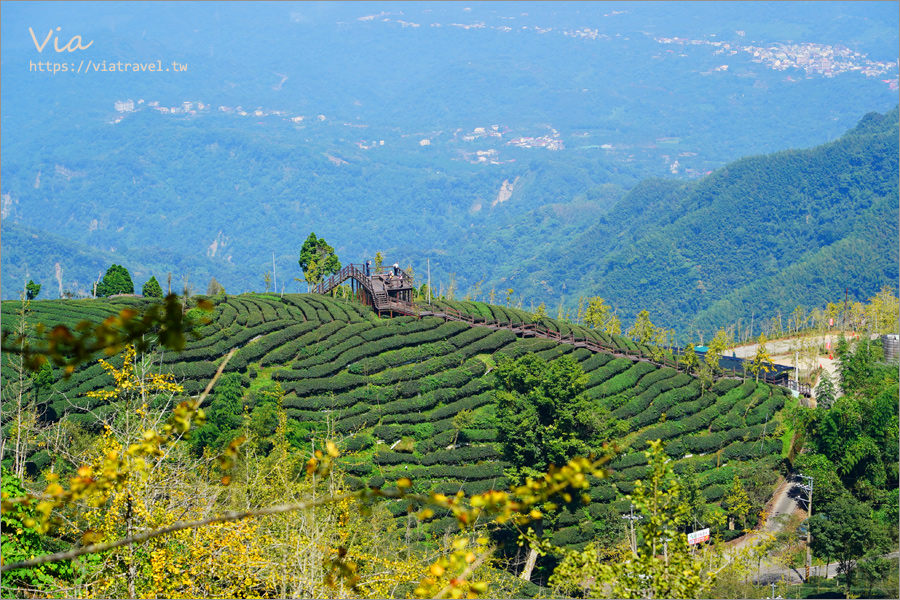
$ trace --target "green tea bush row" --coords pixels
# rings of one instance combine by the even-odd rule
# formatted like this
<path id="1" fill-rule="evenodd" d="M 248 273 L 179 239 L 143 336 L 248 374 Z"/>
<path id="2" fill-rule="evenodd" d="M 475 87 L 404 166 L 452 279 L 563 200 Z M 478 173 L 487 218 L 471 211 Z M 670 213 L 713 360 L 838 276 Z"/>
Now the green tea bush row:
<path id="1" fill-rule="evenodd" d="M 462 481 L 476 481 L 504 477 L 504 469 L 509 465 L 501 461 L 460 466 L 452 465 L 439 465 L 423 468 L 410 469 L 406 475 L 412 479 L 418 478 L 443 479 L 456 479 Z"/>
<path id="2" fill-rule="evenodd" d="M 442 356 L 456 351 L 456 347 L 447 341 L 426 342 L 415 346 L 406 346 L 393 350 L 389 350 L 375 356 L 365 357 L 360 359 L 349 366 L 349 371 L 361 374 L 377 373 L 384 370 L 422 361 L 437 356 Z"/>
<path id="3" fill-rule="evenodd" d="M 782 447 L 782 443 L 780 439 L 770 439 L 761 441 L 733 442 L 722 450 L 722 455 L 723 459 L 743 461 L 775 454 L 780 454 Z"/>
<path id="4" fill-rule="evenodd" d="M 274 365 L 281 365 L 287 363 L 296 357 L 300 351 L 316 340 L 323 334 L 327 336 L 329 328 L 336 330 L 342 325 L 338 323 L 329 323 L 323 326 L 319 326 L 317 322 L 311 321 L 305 321 L 309 324 L 312 324 L 315 328 L 297 338 L 288 341 L 272 350 L 260 359 L 260 365 L 264 367 Z"/>
<path id="5" fill-rule="evenodd" d="M 447 448 L 457 437 L 457 432 L 453 426 L 451 420 L 448 420 L 450 426 L 445 428 L 441 427 L 429 438 L 421 441 L 416 446 L 418 451 L 422 453 L 429 453 L 438 450 Z"/>
<path id="6" fill-rule="evenodd" d="M 718 394 L 724 394 L 737 387 L 745 383 L 738 380 L 732 379 L 726 379 L 724 378 L 719 380 L 714 383 L 711 389 L 714 392 Z"/>
<path id="7" fill-rule="evenodd" d="M 625 469 L 633 466 L 644 465 L 648 464 L 648 460 L 643 449 L 639 448 L 635 445 L 631 446 L 638 449 L 626 454 L 618 457 L 609 464 L 610 468 L 617 469 Z"/>
<path id="8" fill-rule="evenodd" d="M 493 392 L 488 392 L 474 396 L 469 396 L 457 401 L 440 407 L 432 411 L 429 416 L 432 421 L 436 421 L 442 419 L 453 416 L 462 410 L 473 410 L 479 407 L 493 402 Z"/>
<path id="9" fill-rule="evenodd" d="M 649 389 L 656 384 L 671 378 L 674 378 L 678 374 L 676 370 L 670 367 L 658 367 L 654 372 L 650 372 L 639 381 L 635 387 L 635 394 L 640 394 Z M 689 377 L 687 374 L 685 377 Z"/>
<path id="10" fill-rule="evenodd" d="M 767 391 L 757 388 L 752 394 L 739 400 L 726 412 L 724 412 L 714 420 L 711 426 L 711 431 L 723 431 L 744 426 L 745 420 L 745 416 L 750 407 L 755 404 L 760 399 L 767 396 Z"/>
<path id="11" fill-rule="evenodd" d="M 652 401 L 651 405 L 641 412 L 633 416 L 630 420 L 632 430 L 637 430 L 659 420 L 664 413 L 668 416 L 668 411 L 678 404 L 690 401 L 700 396 L 700 382 L 684 374 L 657 384 L 643 394 L 650 395 L 658 385 L 661 393 Z"/>
<path id="12" fill-rule="evenodd" d="M 398 390 L 401 397 L 409 397 L 424 391 L 429 391 L 441 388 L 458 388 L 462 387 L 474 378 L 478 378 L 486 372 L 487 367 L 483 362 L 477 359 L 470 359 L 460 367 L 448 370 L 413 381 L 400 382 Z"/>
<path id="13" fill-rule="evenodd" d="M 551 537 L 551 542 L 557 546 L 571 546 L 591 541 L 592 536 L 592 531 L 588 528 L 582 528 L 577 526 L 561 528 L 554 532 Z"/>
<path id="14" fill-rule="evenodd" d="M 557 344 L 552 347 L 542 351 L 534 353 L 540 358 L 545 361 L 550 362 L 560 357 L 568 355 L 574 351 L 574 347 L 568 344 Z"/>
<path id="15" fill-rule="evenodd" d="M 780 390 L 773 390 L 772 394 L 768 399 L 749 412 L 746 418 L 746 422 L 748 426 L 757 425 L 771 419 L 774 414 L 784 406 L 786 399 L 785 394 Z"/>
<path id="16" fill-rule="evenodd" d="M 335 430 L 339 433 L 344 433 L 375 425 L 378 421 L 378 416 L 373 414 L 370 410 L 362 414 L 340 419 L 334 425 Z"/>
<path id="17" fill-rule="evenodd" d="M 656 366 L 651 363 L 638 361 L 631 364 L 631 366 L 624 371 L 617 374 L 610 379 L 600 384 L 596 393 L 600 397 L 606 397 L 615 395 L 627 390 L 633 390 L 637 385 L 638 381 L 652 373 L 659 370 Z"/>
<path id="18" fill-rule="evenodd" d="M 249 296 L 245 296 L 241 298 L 248 306 L 253 307 L 259 312 L 261 320 L 264 322 L 269 322 L 277 320 L 277 314 L 274 309 L 273 306 L 266 301 L 262 299 Z"/>
<path id="19" fill-rule="evenodd" d="M 374 438 L 370 435 L 362 433 L 346 439 L 343 443 L 343 452 L 346 454 L 360 451 L 368 448 L 374 445 Z"/>
<path id="20" fill-rule="evenodd" d="M 717 397 L 714 393 L 706 393 L 695 400 L 682 402 L 672 407 L 667 413 L 667 419 L 671 421 L 679 420 L 683 418 L 697 413 L 711 404 L 716 401 Z"/>
<path id="21" fill-rule="evenodd" d="M 359 348 L 355 353 L 359 356 L 351 357 L 348 371 L 359 374 L 373 374 L 412 363 L 416 363 L 433 357 L 445 355 L 456 351 L 456 347 L 446 341 L 441 340 L 433 342 L 426 342 L 416 345 L 412 345 L 381 351 L 385 347 L 389 347 L 380 342 L 370 342 Z"/>
<path id="22" fill-rule="evenodd" d="M 470 481 L 462 483 L 462 489 L 464 493 L 471 496 L 485 493 L 494 490 L 503 490 L 508 489 L 509 483 L 505 477 L 496 477 L 474 481 Z"/>
<path id="23" fill-rule="evenodd" d="M 174 375 L 178 379 L 182 378 L 195 380 L 200 379 L 208 380 L 215 374 L 217 367 L 213 362 L 207 361 L 195 361 L 191 362 L 177 363 L 166 366 L 166 370 Z"/>
<path id="24" fill-rule="evenodd" d="M 608 482 L 604 482 L 602 485 L 592 486 L 590 493 L 591 499 L 601 501 L 599 502 L 607 503 L 615 499 L 617 492 Z M 591 511 L 591 507 L 596 506 L 592 503 L 588 508 L 588 509 L 592 517 L 596 518 L 594 515 L 594 511 Z"/>
<path id="25" fill-rule="evenodd" d="M 284 296 L 286 301 L 300 310 L 306 321 L 318 322 L 318 318 L 315 312 L 315 308 L 310 306 L 306 301 L 306 299 L 300 296 L 291 294 L 293 295 Z"/>
<path id="26" fill-rule="evenodd" d="M 541 338 L 531 338 L 517 339 L 517 341 L 498 351 L 497 354 L 501 354 L 506 356 L 511 359 L 515 360 L 530 352 L 536 353 L 553 347 L 557 343 Z"/>
<path id="27" fill-rule="evenodd" d="M 613 477 L 613 481 L 622 481 L 622 480 L 631 482 L 633 481 L 646 479 L 650 471 L 649 465 L 638 465 L 629 468 L 614 472 Z"/>
<path id="28" fill-rule="evenodd" d="M 303 410 L 319 410 L 326 409 L 339 410 L 351 406 L 357 402 L 356 398 L 351 398 L 346 395 L 318 395 L 314 396 L 300 397 L 293 395 L 286 395 L 283 400 L 283 405 L 287 408 L 291 408 Z"/>
<path id="29" fill-rule="evenodd" d="M 234 299 L 232 299 L 233 304 L 237 310 L 237 316 L 235 322 L 239 325 L 243 326 L 247 326 L 249 317 L 248 309 L 245 304 L 235 297 Z"/>
<path id="30" fill-rule="evenodd" d="M 696 474 L 704 473 L 710 469 L 717 468 L 718 458 L 714 455 L 708 455 L 706 456 L 695 456 L 675 462 L 673 468 L 676 474 L 680 475 L 685 473 L 692 465 Z"/>
<path id="31" fill-rule="evenodd" d="M 614 418 L 623 420 L 635 418 L 645 412 L 659 393 L 671 386 L 674 377 L 666 380 L 658 382 L 638 396 L 633 398 L 624 405 L 614 410 L 611 414 Z"/>
<path id="32" fill-rule="evenodd" d="M 586 389 L 590 389 L 598 386 L 627 369 L 631 368 L 634 363 L 631 359 L 623 357 L 618 357 L 611 360 L 602 366 L 590 373 L 588 380 L 585 385 Z M 597 397 L 596 391 L 592 391 L 592 396 Z"/>
<path id="33" fill-rule="evenodd" d="M 300 358 L 292 364 L 292 368 L 299 369 L 328 362 L 333 360 L 346 350 L 362 343 L 361 334 L 374 327 L 369 323 L 348 324 L 334 321 L 341 326 L 325 337 L 300 352 Z M 354 342 L 348 345 L 348 341 Z"/>
<path id="34" fill-rule="evenodd" d="M 195 360 L 213 360 L 225 354 L 233 348 L 239 348 L 255 337 L 266 334 L 276 329 L 280 325 L 275 323 L 262 323 L 253 327 L 235 327 L 225 331 L 215 344 L 186 350 L 180 353 L 173 353 L 164 355 L 163 362 L 183 362 Z"/>
<path id="35" fill-rule="evenodd" d="M 465 357 L 458 351 L 452 353 L 433 357 L 423 361 L 382 371 L 370 377 L 372 383 L 378 385 L 391 385 L 402 381 L 407 383 L 415 381 L 427 376 L 441 373 L 464 365 Z"/>
<path id="36" fill-rule="evenodd" d="M 730 484 L 736 472 L 734 465 L 725 465 L 719 467 L 710 469 L 698 475 L 698 482 L 701 488 L 719 484 Z"/>
<path id="37" fill-rule="evenodd" d="M 724 445 L 726 437 L 723 432 L 715 432 L 717 433 L 702 434 L 686 436 L 681 440 L 688 453 L 697 454 L 704 454 L 717 451 Z"/>
<path id="38" fill-rule="evenodd" d="M 388 450 L 381 450 L 374 453 L 373 462 L 378 465 L 414 464 L 419 464 L 419 459 L 413 454 L 396 452 Z"/>
<path id="39" fill-rule="evenodd" d="M 333 320 L 348 323 L 350 322 L 350 318 L 340 305 L 340 304 L 334 301 L 326 303 L 325 307 L 331 316 Z"/>
<path id="40" fill-rule="evenodd" d="M 419 319 L 412 317 L 398 317 L 386 322 L 383 321 L 361 336 L 367 341 L 371 342 L 382 338 L 394 336 L 401 336 L 437 328 L 445 324 L 445 320 L 435 317 L 430 317 Z"/>
<path id="41" fill-rule="evenodd" d="M 354 388 L 365 384 L 367 378 L 347 373 L 340 373 L 330 377 L 312 379 L 292 380 L 284 380 L 282 386 L 285 391 L 292 390 L 299 396 L 303 396 L 316 394 L 324 392 L 334 392 L 336 393 Z M 273 373 L 273 380 L 275 375 L 280 373 Z"/>
<path id="42" fill-rule="evenodd" d="M 462 398 L 463 406 L 475 407 L 485 405 L 493 401 L 492 391 L 488 397 L 475 400 L 470 399 L 492 390 L 493 386 L 482 378 L 478 378 L 469 381 L 463 388 L 442 388 L 423 394 L 421 402 L 426 402 L 436 405 L 440 403 L 448 406 L 455 401 Z M 396 414 L 384 415 L 383 423 L 418 423 L 434 419 L 432 415 L 410 412 L 403 414 Z M 452 415 L 463 409 L 454 404 L 450 410 Z M 435 422 L 436 431 L 440 431 L 441 421 Z M 439 415 L 443 414 L 443 410 Z"/>
<path id="43" fill-rule="evenodd" d="M 246 346 L 240 351 L 244 358 L 250 362 L 254 362 L 260 359 L 273 350 L 284 345 L 290 341 L 311 331 L 316 326 L 308 322 L 302 322 L 291 325 L 270 333 Z"/>
<path id="44" fill-rule="evenodd" d="M 720 500 L 725 494 L 730 486 L 725 484 L 714 484 L 702 489 L 701 493 L 707 502 L 712 502 Z"/>
<path id="45" fill-rule="evenodd" d="M 345 357 L 346 363 L 357 363 L 350 366 L 351 371 L 359 373 L 373 373 L 381 371 L 390 367 L 390 356 L 386 359 L 376 356 L 389 351 L 442 341 L 460 331 L 460 327 L 467 327 L 464 323 L 449 322 L 436 328 L 395 335 L 389 337 L 377 338 L 366 343 L 353 350 L 354 354 Z M 361 335 L 364 339 L 369 338 L 367 334 L 382 328 L 376 328 Z"/>
<path id="46" fill-rule="evenodd" d="M 499 458 L 499 454 L 491 445 L 482 445 L 478 446 L 468 446 L 451 450 L 445 450 L 437 451 L 424 455 L 421 459 L 421 464 L 428 466 L 438 464 L 461 464 L 485 460 L 493 460 Z"/>

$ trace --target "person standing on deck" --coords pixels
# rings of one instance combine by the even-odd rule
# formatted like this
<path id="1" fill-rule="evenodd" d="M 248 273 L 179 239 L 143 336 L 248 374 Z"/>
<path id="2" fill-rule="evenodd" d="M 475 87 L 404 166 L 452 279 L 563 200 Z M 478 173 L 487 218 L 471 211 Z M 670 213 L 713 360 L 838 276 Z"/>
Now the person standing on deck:
<path id="1" fill-rule="evenodd" d="M 370 277 L 370 270 L 371 260 L 367 260 L 365 264 L 365 273 L 366 277 Z"/>
<path id="2" fill-rule="evenodd" d="M 394 276 L 399 276 L 399 264 L 395 262 L 393 265 L 394 272 Z"/>

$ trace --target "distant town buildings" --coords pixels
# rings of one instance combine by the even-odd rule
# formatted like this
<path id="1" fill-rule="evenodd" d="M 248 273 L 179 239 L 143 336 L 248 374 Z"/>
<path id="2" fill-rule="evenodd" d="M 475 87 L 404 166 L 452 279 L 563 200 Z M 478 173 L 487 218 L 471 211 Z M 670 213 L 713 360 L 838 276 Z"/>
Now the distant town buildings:
<path id="1" fill-rule="evenodd" d="M 809 76 L 818 75 L 826 77 L 834 77 L 842 73 L 859 72 L 868 77 L 875 77 L 896 69 L 899 64 L 895 61 L 873 61 L 868 59 L 866 55 L 844 47 L 810 43 L 796 44 L 781 44 L 765 47 L 707 40 L 694 40 L 676 37 L 672 38 L 656 37 L 655 41 L 664 44 L 693 45 L 707 45 L 717 48 L 714 54 L 736 55 L 741 52 L 751 55 L 751 60 L 768 68 L 782 71 L 792 68 L 803 70 Z M 713 71 L 726 70 L 728 65 L 723 65 Z M 738 35 L 743 36 L 743 32 L 739 30 Z"/>

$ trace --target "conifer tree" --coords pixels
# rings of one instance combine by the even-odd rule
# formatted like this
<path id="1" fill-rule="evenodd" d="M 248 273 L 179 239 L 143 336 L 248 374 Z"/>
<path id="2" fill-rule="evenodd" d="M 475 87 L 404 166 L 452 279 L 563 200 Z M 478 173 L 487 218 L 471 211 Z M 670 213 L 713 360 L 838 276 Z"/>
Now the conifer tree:
<path id="1" fill-rule="evenodd" d="M 161 286 L 155 278 L 155 276 L 151 276 L 151 278 L 143 285 L 142 290 L 142 295 L 146 297 L 163 298 L 163 292 Z"/>
<path id="2" fill-rule="evenodd" d="M 96 294 L 99 297 L 120 294 L 130 294 L 134 293 L 134 285 L 130 274 L 126 268 L 117 264 L 113 264 L 108 269 L 101 282 L 97 285 Z"/>

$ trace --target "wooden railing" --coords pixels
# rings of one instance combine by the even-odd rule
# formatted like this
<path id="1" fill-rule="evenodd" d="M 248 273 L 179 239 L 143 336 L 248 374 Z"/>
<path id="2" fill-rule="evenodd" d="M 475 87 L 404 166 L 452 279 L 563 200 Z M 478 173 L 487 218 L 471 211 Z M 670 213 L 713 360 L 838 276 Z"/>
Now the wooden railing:
<path id="1" fill-rule="evenodd" d="M 522 337 L 539 337 L 560 343 L 569 344 L 595 352 L 601 352 L 638 361 L 649 362 L 661 366 L 673 368 L 677 371 L 684 370 L 677 359 L 665 357 L 660 361 L 644 354 L 642 350 L 634 350 L 607 345 L 598 340 L 585 336 L 580 338 L 573 333 L 566 334 L 543 327 L 535 323 L 518 322 L 510 320 L 490 319 L 465 313 L 448 306 L 421 305 L 391 298 L 378 298 L 373 290 L 370 279 L 357 265 L 351 264 L 316 287 L 316 293 L 327 293 L 348 279 L 353 278 L 369 291 L 373 299 L 374 307 L 379 313 L 387 312 L 420 317 L 433 316 L 467 323 L 471 326 L 478 326 L 508 330 Z M 789 379 L 786 373 L 776 374 L 761 373 L 760 379 L 768 383 L 788 388 L 806 396 L 811 396 L 810 386 Z M 730 373 L 724 371 L 720 377 L 745 380 L 747 376 L 746 369 L 740 372 L 734 367 Z"/>

